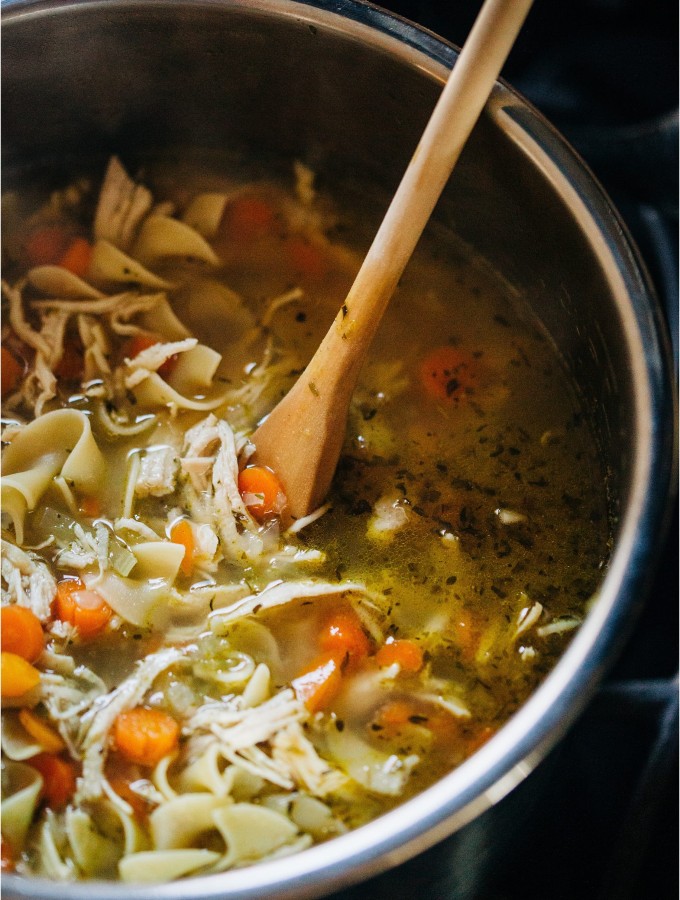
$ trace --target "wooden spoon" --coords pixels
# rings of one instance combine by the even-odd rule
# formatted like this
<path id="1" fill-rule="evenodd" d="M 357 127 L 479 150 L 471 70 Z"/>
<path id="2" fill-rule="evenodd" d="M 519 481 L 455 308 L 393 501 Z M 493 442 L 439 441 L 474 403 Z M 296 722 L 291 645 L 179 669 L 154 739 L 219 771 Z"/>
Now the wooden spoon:
<path id="1" fill-rule="evenodd" d="M 367 352 L 388 303 L 468 137 L 483 108 L 532 4 L 532 0 L 486 0 L 459 56 L 382 223 L 342 307 L 324 339 L 299 380 L 254 433 L 252 440 L 257 450 L 251 459 L 274 470 L 286 492 L 288 517 L 298 520 L 321 505 L 330 487 L 345 436 L 348 408 Z"/>

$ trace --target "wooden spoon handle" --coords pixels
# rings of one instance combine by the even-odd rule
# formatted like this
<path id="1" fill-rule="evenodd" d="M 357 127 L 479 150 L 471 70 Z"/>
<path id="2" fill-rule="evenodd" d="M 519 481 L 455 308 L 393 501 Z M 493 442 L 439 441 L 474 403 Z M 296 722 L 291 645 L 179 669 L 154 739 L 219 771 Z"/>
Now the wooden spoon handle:
<path id="1" fill-rule="evenodd" d="M 333 325 L 302 378 L 308 382 L 312 381 L 318 390 L 338 389 L 352 393 L 365 354 L 389 301 L 489 95 L 534 0 L 486 0 L 449 77 L 405 173 L 346 299 Z"/>
<path id="2" fill-rule="evenodd" d="M 253 435 L 258 460 L 274 469 L 282 478 L 293 517 L 303 516 L 322 501 L 330 485 L 344 438 L 348 408 L 365 356 L 388 303 L 467 140 L 481 112 L 529 10 L 533 0 L 486 0 L 450 75 L 401 182 L 344 303 L 315 354 L 297 383 Z"/>

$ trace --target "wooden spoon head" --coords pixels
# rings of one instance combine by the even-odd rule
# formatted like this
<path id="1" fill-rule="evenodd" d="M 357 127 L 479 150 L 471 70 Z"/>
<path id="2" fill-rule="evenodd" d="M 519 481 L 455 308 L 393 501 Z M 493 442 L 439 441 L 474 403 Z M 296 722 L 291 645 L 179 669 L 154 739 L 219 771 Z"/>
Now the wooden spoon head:
<path id="1" fill-rule="evenodd" d="M 259 465 L 265 465 L 274 471 L 281 482 L 287 499 L 283 519 L 296 520 L 310 514 L 322 504 L 329 490 L 344 441 L 347 416 L 347 404 L 327 404 L 324 398 L 314 394 L 303 378 L 291 390 L 253 434 L 251 439 L 257 450 L 251 459 Z"/>

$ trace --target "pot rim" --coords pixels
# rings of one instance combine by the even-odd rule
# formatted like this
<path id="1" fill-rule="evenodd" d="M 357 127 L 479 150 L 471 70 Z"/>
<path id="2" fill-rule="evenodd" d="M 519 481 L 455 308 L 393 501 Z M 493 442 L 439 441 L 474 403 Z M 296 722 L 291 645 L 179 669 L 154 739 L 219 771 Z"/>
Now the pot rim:
<path id="1" fill-rule="evenodd" d="M 70 900 L 122 900 L 134 893 L 136 900 L 206 900 L 212 898 L 287 900 L 319 897 L 396 866 L 457 831 L 505 796 L 537 766 L 586 706 L 619 653 L 642 606 L 676 486 L 676 408 L 668 339 L 660 307 L 637 249 L 602 187 L 568 143 L 535 108 L 500 78 L 488 106 L 489 113 L 518 146 L 540 166 L 588 236 L 617 299 L 634 376 L 635 457 L 630 492 L 599 598 L 565 653 L 541 685 L 494 737 L 469 759 L 430 788 L 371 823 L 295 855 L 212 876 L 196 876 L 169 884 L 129 885 L 116 882 L 72 883 L 66 890 Z M 208 7 L 213 10 L 247 9 L 254 14 L 290 18 L 318 28 L 335 29 L 367 41 L 442 84 L 458 53 L 455 46 L 424 28 L 390 12 L 358 0 L 153 0 L 153 8 Z M 151 7 L 151 0 L 3 0 L 4 40 L 12 41 L 12 24 L 35 16 L 64 14 L 73 9 Z M 65 885 L 47 880 L 4 875 L 6 896 L 54 900 L 64 896 Z"/>

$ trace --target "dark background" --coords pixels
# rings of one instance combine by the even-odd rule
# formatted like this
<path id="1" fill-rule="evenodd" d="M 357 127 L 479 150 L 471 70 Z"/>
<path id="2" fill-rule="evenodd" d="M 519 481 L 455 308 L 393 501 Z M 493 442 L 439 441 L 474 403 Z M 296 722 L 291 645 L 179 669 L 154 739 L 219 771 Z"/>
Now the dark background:
<path id="1" fill-rule="evenodd" d="M 547 799 L 539 803 L 520 839 L 521 851 L 492 873 L 474 900 L 674 900 L 679 896 L 678 881 L 678 513 L 676 496 L 648 604 L 623 655 L 590 706 L 563 740 Z M 659 0 L 537 0 L 501 74 L 562 132 L 607 190 L 636 241 L 666 314 L 677 369 L 678 287 L 678 3 Z M 427 28 L 458 46 L 462 45 L 482 0 L 387 0 L 379 5 Z M 350 897 L 428 896 L 429 900 L 446 900 L 453 892 L 444 877 L 427 876 L 434 857 L 432 851 L 383 879 L 374 879 Z"/>

